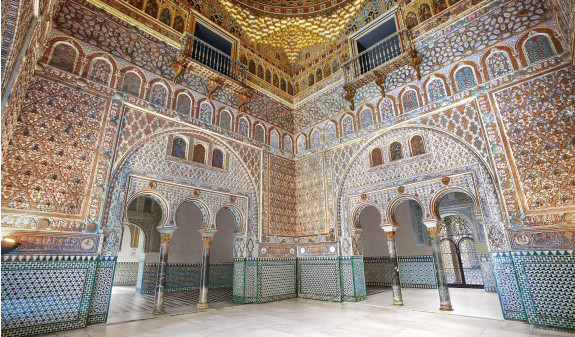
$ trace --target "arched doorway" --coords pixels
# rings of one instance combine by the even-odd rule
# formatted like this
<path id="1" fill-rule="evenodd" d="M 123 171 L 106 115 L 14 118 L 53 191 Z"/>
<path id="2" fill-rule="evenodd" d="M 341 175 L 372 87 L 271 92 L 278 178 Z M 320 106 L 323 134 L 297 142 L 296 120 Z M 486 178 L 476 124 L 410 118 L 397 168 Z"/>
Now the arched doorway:
<path id="1" fill-rule="evenodd" d="M 441 223 L 439 235 L 440 236 L 443 259 L 448 285 L 455 287 L 472 287 L 483 288 L 484 282 L 478 255 L 475 247 L 475 243 L 470 223 L 462 216 L 454 215 L 443 218 Z"/>
<path id="2" fill-rule="evenodd" d="M 108 316 L 112 322 L 117 321 L 124 321 L 130 319 L 132 313 L 141 311 L 146 312 L 152 304 L 139 294 L 146 292 L 145 283 L 147 278 L 146 271 L 146 266 L 150 261 L 157 260 L 158 256 L 160 237 L 156 227 L 160 225 L 164 216 L 162 207 L 155 197 L 148 195 L 140 195 L 130 201 L 125 209 L 124 219 L 121 234 L 120 245 L 114 275 L 112 291 Z"/>

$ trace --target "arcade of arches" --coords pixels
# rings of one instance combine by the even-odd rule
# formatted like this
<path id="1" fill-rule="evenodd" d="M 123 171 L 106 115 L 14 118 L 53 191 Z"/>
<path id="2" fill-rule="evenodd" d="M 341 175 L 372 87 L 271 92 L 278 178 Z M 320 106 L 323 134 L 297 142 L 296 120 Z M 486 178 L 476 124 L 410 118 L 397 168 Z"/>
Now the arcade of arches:
<path id="1" fill-rule="evenodd" d="M 574 0 L 330 1 L 204 0 L 15 0 L 2 2 L 2 336 L 21 336 L 49 333 L 101 324 L 230 306 L 236 309 L 288 303 L 354 302 L 400 310 L 408 309 L 478 316 L 494 307 L 489 317 L 560 329 L 575 329 L 575 69 L 575 4 Z M 474 296 L 486 302 L 459 304 Z"/>

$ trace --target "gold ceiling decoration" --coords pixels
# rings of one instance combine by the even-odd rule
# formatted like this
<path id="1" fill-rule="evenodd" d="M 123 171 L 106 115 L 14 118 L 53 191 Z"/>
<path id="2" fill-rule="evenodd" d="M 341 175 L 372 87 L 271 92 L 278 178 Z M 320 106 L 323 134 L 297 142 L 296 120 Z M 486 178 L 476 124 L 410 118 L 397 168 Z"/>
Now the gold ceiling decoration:
<path id="1" fill-rule="evenodd" d="M 349 23 L 356 15 L 366 0 L 353 0 L 348 4 L 328 13 L 319 13 L 313 16 L 299 17 L 295 16 L 277 17 L 256 15 L 248 9 L 233 4 L 231 0 L 220 0 L 223 6 L 228 13 L 239 26 L 245 38 L 252 44 L 262 44 L 280 48 L 284 51 L 290 64 L 295 63 L 302 49 L 316 45 L 329 44 L 335 43 Z"/>

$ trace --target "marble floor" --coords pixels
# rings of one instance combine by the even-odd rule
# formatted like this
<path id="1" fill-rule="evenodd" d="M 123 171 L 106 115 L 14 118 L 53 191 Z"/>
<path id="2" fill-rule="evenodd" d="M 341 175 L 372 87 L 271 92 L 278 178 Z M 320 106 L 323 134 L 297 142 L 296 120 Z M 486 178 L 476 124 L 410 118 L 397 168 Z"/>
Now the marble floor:
<path id="1" fill-rule="evenodd" d="M 144 337 L 161 336 L 175 337 L 180 336 L 265 336 L 276 337 L 301 336 L 314 337 L 337 336 L 355 337 L 360 336 L 458 336 L 470 337 L 477 336 L 493 337 L 540 336 L 565 336 L 575 337 L 575 332 L 539 327 L 515 321 L 491 318 L 465 316 L 470 310 L 463 310 L 465 304 L 482 297 L 478 294 L 467 294 L 459 296 L 452 289 L 452 298 L 456 311 L 448 313 L 436 311 L 431 303 L 428 311 L 416 310 L 406 303 L 426 305 L 426 300 L 419 297 L 429 297 L 430 302 L 433 294 L 429 289 L 410 289 L 404 292 L 405 307 L 393 307 L 387 305 L 391 292 L 383 290 L 372 295 L 365 301 L 354 303 L 326 302 L 302 299 L 294 299 L 268 303 L 219 307 L 215 305 L 205 311 L 184 314 L 171 311 L 168 316 L 121 323 L 91 326 L 84 329 L 56 333 L 45 336 L 54 337 L 99 337 L 112 336 L 117 337 L 140 336 Z M 483 302 L 477 302 L 478 306 L 484 306 Z"/>

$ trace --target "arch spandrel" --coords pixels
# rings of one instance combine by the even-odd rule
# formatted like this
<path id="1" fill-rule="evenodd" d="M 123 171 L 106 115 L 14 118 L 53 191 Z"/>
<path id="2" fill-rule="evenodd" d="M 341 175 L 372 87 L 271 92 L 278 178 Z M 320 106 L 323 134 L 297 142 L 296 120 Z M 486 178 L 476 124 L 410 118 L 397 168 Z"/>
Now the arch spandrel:
<path id="1" fill-rule="evenodd" d="M 392 129 L 363 141 L 362 145 L 355 148 L 354 153 L 350 153 L 343 166 L 345 170 L 336 186 L 336 198 L 338 205 L 337 223 L 344 253 L 347 245 L 343 241 L 349 241 L 352 219 L 350 213 L 361 201 L 359 195 L 363 193 L 385 209 L 384 219 L 393 224 L 387 205 L 404 197 L 409 196 L 419 199 L 424 211 L 424 221 L 435 224 L 438 218 L 434 206 L 434 197 L 450 188 L 456 187 L 466 191 L 478 191 L 470 194 L 477 196 L 475 200 L 485 219 L 486 232 L 490 237 L 490 246 L 492 251 L 508 250 L 509 244 L 507 236 L 502 208 L 491 171 L 485 159 L 472 147 L 463 140 L 434 127 L 413 125 Z M 370 171 L 369 150 L 375 146 L 384 146 L 394 138 L 407 147 L 409 137 L 416 133 L 422 135 L 428 145 L 426 154 L 414 157 L 407 157 L 388 165 L 384 164 L 381 168 Z M 449 181 L 443 180 L 446 176 L 450 177 Z M 433 144 L 442 144 L 442 146 L 433 146 Z M 334 155 L 335 159 L 342 154 Z M 350 146 L 350 152 L 355 147 Z M 335 167 L 337 163 L 331 163 Z"/>

